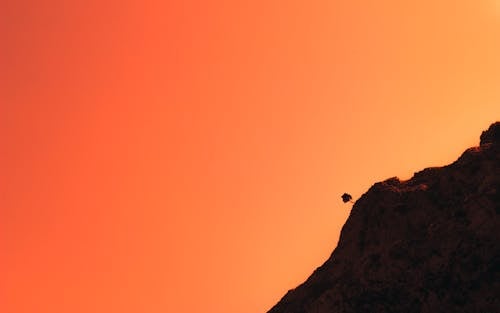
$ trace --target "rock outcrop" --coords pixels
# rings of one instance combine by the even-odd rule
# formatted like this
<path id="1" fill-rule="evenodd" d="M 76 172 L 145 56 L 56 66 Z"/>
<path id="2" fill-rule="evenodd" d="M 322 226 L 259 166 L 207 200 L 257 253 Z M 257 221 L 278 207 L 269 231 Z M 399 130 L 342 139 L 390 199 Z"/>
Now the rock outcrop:
<path id="1" fill-rule="evenodd" d="M 417 173 L 408 182 L 393 178 L 375 184 L 355 203 L 348 219 L 342 230 L 338 245 L 328 260 L 320 267 L 301 285 L 287 293 L 268 313 L 401 312 L 420 312 L 424 313 L 447 312 L 500 312 L 500 225 L 499 221 L 500 205 L 500 123 L 497 122 L 481 135 L 480 146 L 466 150 L 457 161 L 447 166 L 436 168 L 429 168 Z"/>

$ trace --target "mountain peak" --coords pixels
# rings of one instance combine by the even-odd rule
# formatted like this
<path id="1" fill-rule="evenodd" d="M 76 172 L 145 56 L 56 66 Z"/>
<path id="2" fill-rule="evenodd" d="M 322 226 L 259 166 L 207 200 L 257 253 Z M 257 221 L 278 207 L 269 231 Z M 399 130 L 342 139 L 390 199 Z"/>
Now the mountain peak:
<path id="1" fill-rule="evenodd" d="M 500 122 L 496 122 L 491 125 L 488 130 L 485 131 L 481 134 L 480 139 L 480 145 L 482 145 L 490 143 L 498 144 L 500 141 Z"/>
<path id="2" fill-rule="evenodd" d="M 500 292 L 500 247 L 498 241 L 500 237 L 500 224 L 498 218 L 500 211 L 500 150 L 497 145 L 500 131 L 500 122 L 495 122 L 481 136 L 481 147 L 467 149 L 458 160 L 448 166 L 428 168 L 416 173 L 410 180 L 402 181 L 395 177 L 375 184 L 355 203 L 341 233 L 338 245 L 326 262 L 321 266 L 301 285 L 289 291 L 268 313 L 406 312 L 499 312 L 500 303 L 497 299 Z"/>

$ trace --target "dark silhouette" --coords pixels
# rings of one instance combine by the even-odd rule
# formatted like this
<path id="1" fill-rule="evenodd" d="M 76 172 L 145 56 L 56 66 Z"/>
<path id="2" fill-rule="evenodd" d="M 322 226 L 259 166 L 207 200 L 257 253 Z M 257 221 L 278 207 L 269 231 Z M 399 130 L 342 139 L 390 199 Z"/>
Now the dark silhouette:
<path id="1" fill-rule="evenodd" d="M 442 167 L 428 168 L 415 174 L 411 179 L 404 181 L 393 178 L 375 184 L 355 203 L 343 228 L 336 248 L 328 260 L 320 267 L 300 286 L 289 291 L 268 313 L 387 313 L 395 312 L 416 313 L 453 312 L 500 312 L 500 204 L 500 123 L 497 122 L 481 135 L 480 146 L 468 149 L 452 164 Z M 349 194 L 343 194 L 342 199 L 350 199 Z"/>
<path id="2" fill-rule="evenodd" d="M 352 201 L 352 196 L 350 194 L 346 193 L 344 193 L 341 197 L 344 203 L 351 202 L 352 202 L 351 199 Z"/>

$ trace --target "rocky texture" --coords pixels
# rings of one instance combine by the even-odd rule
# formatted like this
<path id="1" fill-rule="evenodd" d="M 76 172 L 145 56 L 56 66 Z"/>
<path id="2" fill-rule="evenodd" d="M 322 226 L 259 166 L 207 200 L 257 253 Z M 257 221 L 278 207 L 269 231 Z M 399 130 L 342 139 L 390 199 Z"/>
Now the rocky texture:
<path id="1" fill-rule="evenodd" d="M 413 178 L 407 181 L 392 178 L 374 185 L 355 204 L 347 221 L 342 230 L 338 245 L 328 260 L 311 275 L 301 286 L 289 291 L 268 313 L 399 312 L 500 312 L 500 225 L 499 221 L 500 205 L 499 189 L 500 185 L 500 123 L 497 122 L 481 135 L 481 146 L 467 149 L 458 160 L 448 166 L 437 168 L 428 168 L 415 174 Z"/>

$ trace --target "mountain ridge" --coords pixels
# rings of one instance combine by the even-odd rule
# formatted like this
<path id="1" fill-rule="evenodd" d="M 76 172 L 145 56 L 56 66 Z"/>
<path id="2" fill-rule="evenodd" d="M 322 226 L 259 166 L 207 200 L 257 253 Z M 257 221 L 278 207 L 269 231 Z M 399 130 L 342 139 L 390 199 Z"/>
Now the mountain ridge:
<path id="1" fill-rule="evenodd" d="M 498 242 L 500 235 L 500 224 L 497 217 L 500 212 L 500 122 L 496 122 L 480 135 L 480 146 L 467 149 L 454 163 L 441 167 L 431 167 L 418 172 L 409 180 L 402 181 L 395 177 L 374 184 L 354 205 L 341 233 L 338 245 L 324 264 L 317 268 L 305 282 L 287 293 L 268 313 L 385 312 L 491 312 L 500 311 L 500 302 L 496 299 L 500 291 L 500 250 Z"/>

